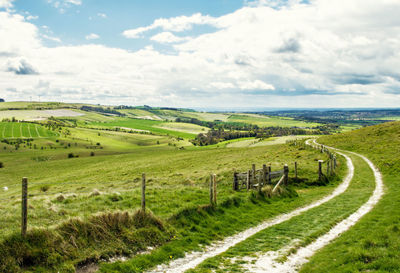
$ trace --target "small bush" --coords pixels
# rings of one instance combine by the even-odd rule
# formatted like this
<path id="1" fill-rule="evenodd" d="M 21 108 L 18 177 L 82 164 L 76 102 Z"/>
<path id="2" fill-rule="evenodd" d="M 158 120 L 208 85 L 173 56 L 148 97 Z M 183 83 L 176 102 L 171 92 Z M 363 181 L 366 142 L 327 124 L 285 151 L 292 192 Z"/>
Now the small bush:
<path id="1" fill-rule="evenodd" d="M 72 153 L 68 153 L 68 158 L 74 158 L 76 156 Z"/>
<path id="2" fill-rule="evenodd" d="M 0 162 L 0 168 L 4 168 L 4 166 L 3 162 Z"/>
<path id="3" fill-rule="evenodd" d="M 44 185 L 40 187 L 40 191 L 45 192 L 47 192 L 49 190 L 50 186 L 48 185 Z"/>

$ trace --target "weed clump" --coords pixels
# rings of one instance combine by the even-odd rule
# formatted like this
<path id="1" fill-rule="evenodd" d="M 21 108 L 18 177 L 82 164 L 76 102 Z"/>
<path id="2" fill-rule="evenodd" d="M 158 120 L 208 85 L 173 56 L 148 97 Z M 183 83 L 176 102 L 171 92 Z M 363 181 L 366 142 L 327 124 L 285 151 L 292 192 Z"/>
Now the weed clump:
<path id="1" fill-rule="evenodd" d="M 0 243 L 0 272 L 21 272 L 22 268 L 27 269 L 32 266 L 48 271 L 76 272 L 73 264 L 83 264 L 109 258 L 115 255 L 130 255 L 138 251 L 146 249 L 150 246 L 158 246 L 170 240 L 173 234 L 167 226 L 150 212 L 137 211 L 133 214 L 126 212 L 118 212 L 97 214 L 87 219 L 73 218 L 52 229 L 36 229 L 28 230 L 26 237 L 22 238 L 20 234 L 10 236 Z"/>

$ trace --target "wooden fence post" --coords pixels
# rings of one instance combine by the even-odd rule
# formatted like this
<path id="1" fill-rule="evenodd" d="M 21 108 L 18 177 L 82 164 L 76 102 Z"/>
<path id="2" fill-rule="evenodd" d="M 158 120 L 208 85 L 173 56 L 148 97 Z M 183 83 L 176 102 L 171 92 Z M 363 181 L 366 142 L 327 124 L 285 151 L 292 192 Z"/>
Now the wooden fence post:
<path id="1" fill-rule="evenodd" d="M 213 176 L 211 173 L 210 178 L 210 185 L 209 189 L 210 193 L 209 191 L 210 199 L 210 205 L 213 205 L 213 195 L 214 197 L 213 190 Z"/>
<path id="2" fill-rule="evenodd" d="M 217 185 L 216 174 L 213 174 L 213 201 L 214 205 L 217 205 Z"/>
<path id="3" fill-rule="evenodd" d="M 295 178 L 297 179 L 298 174 L 297 173 L 297 162 L 295 162 Z"/>
<path id="4" fill-rule="evenodd" d="M 142 175 L 142 194 L 141 207 L 143 212 L 145 212 L 146 207 L 145 196 L 146 180 L 146 176 L 144 172 Z"/>
<path id="5" fill-rule="evenodd" d="M 28 180 L 25 176 L 23 179 L 22 177 L 22 214 L 21 229 L 21 233 L 22 237 L 24 237 L 26 236 L 27 226 L 27 213 L 28 213 L 27 209 L 27 205 L 28 199 L 27 200 L 28 190 Z"/>
<path id="6" fill-rule="evenodd" d="M 289 177 L 289 168 L 287 164 L 285 164 L 284 167 L 284 181 L 283 181 L 286 186 L 288 185 Z"/>
<path id="7" fill-rule="evenodd" d="M 333 157 L 334 163 L 334 168 L 336 171 L 337 164 L 336 160 L 336 156 Z"/>
<path id="8" fill-rule="evenodd" d="M 331 162 L 328 158 L 328 161 L 326 163 L 326 176 L 329 176 L 331 174 L 330 171 L 330 166 Z"/>
<path id="9" fill-rule="evenodd" d="M 263 164 L 262 171 L 263 175 L 262 173 L 262 179 L 263 177 L 262 181 L 264 187 L 265 186 L 267 182 L 267 168 L 266 164 Z"/>
<path id="10" fill-rule="evenodd" d="M 271 166 L 268 166 L 268 183 L 271 184 L 271 170 L 272 170 Z"/>
<path id="11" fill-rule="evenodd" d="M 250 188 L 250 178 L 251 172 L 252 171 L 248 170 L 246 180 L 246 187 L 248 191 Z"/>
<path id="12" fill-rule="evenodd" d="M 322 166 L 323 160 L 318 160 L 319 166 L 318 174 L 319 176 L 319 181 L 322 181 L 322 176 L 323 178 L 322 173 Z"/>
<path id="13" fill-rule="evenodd" d="M 233 190 L 236 191 L 238 190 L 238 179 L 236 170 L 234 170 L 233 179 Z"/>
<path id="14" fill-rule="evenodd" d="M 256 182 L 256 165 L 254 164 L 252 164 L 252 187 Z"/>

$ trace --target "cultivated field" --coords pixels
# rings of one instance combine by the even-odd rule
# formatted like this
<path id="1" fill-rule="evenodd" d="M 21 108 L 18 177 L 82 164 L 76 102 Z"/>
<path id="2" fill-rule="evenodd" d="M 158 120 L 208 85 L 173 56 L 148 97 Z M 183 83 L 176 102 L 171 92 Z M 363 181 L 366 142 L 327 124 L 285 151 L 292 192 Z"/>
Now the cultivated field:
<path id="1" fill-rule="evenodd" d="M 37 124 L 29 123 L 25 123 L 19 122 L 21 123 L 11 122 L 0 122 L 0 139 L 21 138 L 46 138 L 51 137 L 59 135 L 58 134 L 41 126 Z"/>

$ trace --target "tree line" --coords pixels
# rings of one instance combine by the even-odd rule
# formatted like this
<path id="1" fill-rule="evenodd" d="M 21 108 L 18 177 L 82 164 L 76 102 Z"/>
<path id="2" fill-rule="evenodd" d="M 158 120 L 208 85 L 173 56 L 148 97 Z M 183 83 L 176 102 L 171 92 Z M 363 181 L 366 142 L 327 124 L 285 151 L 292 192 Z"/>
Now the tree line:
<path id="1" fill-rule="evenodd" d="M 199 146 L 203 146 L 216 144 L 220 142 L 234 139 L 250 137 L 261 138 L 261 139 L 265 138 L 282 136 L 295 135 L 325 135 L 330 134 L 330 130 L 310 129 L 306 129 L 291 127 L 293 128 L 285 127 L 266 127 L 248 131 L 226 130 L 221 129 L 223 128 L 216 129 L 212 129 L 206 133 L 201 133 L 195 137 L 196 138 L 190 141 L 195 145 Z"/>

